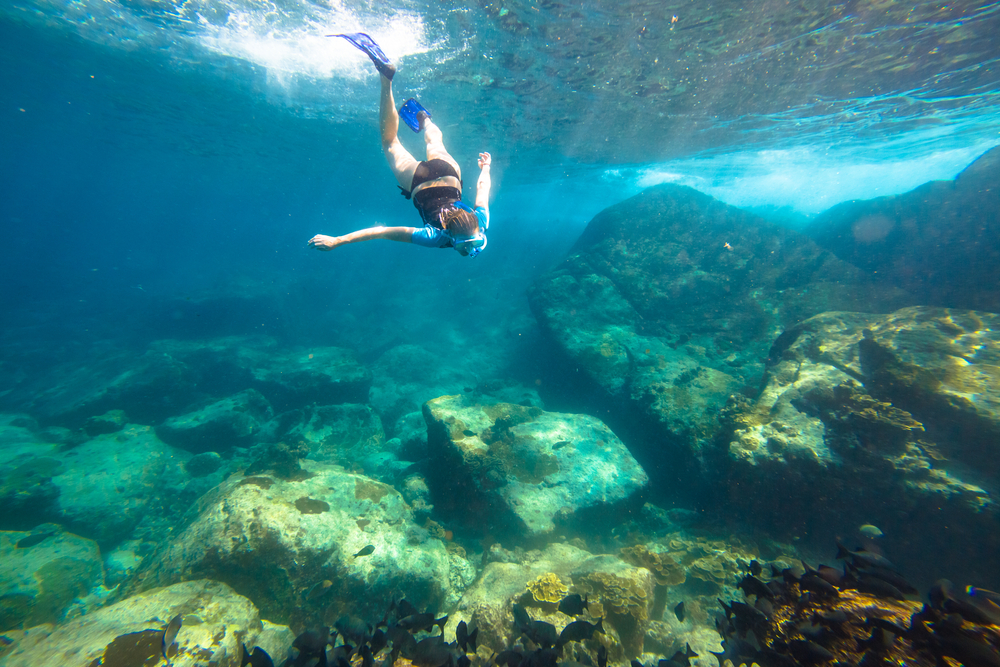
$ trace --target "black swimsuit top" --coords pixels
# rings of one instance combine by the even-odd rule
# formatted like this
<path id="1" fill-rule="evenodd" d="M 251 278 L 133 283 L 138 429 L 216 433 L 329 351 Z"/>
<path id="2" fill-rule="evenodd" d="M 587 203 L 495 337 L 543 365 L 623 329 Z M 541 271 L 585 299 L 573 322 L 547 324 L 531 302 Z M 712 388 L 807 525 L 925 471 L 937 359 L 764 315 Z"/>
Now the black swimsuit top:
<path id="1" fill-rule="evenodd" d="M 413 196 L 414 203 L 424 223 L 443 230 L 440 218 L 440 210 L 451 207 L 457 201 L 461 200 L 461 191 L 456 188 L 448 186 L 437 186 L 423 189 Z"/>
<path id="2" fill-rule="evenodd" d="M 441 229 L 440 211 L 450 206 L 461 199 L 461 190 L 450 186 L 437 186 L 424 189 L 411 196 L 415 206 L 419 212 L 424 223 Z M 439 159 L 419 162 L 412 179 L 409 192 L 400 188 L 403 196 L 410 200 L 412 190 L 423 183 L 447 176 L 455 177 L 462 182 L 453 166 L 445 160 Z"/>

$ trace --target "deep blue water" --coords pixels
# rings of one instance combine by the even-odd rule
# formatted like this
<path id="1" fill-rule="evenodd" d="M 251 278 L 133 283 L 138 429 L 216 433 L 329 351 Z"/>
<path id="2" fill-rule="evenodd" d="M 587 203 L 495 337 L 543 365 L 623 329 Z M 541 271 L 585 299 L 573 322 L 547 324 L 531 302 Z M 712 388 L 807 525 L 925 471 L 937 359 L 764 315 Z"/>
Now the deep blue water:
<path id="1" fill-rule="evenodd" d="M 535 278 L 561 261 L 594 215 L 658 182 L 679 182 L 797 229 L 837 202 L 903 193 L 931 180 L 950 179 L 1000 140 L 1000 3 L 916 3 L 907 10 L 863 2 L 842 4 L 728 3 L 707 9 L 695 3 L 582 3 L 577 16 L 564 18 L 558 3 L 444 3 L 409 1 L 388 5 L 230 2 L 171 3 L 90 0 L 69 4 L 21 0 L 0 7 L 0 397 L 10 406 L 30 398 L 19 393 L 63 363 L 84 366 L 123 346 L 141 353 L 152 340 L 267 334 L 286 344 L 346 346 L 365 358 L 405 341 L 440 351 L 477 382 L 503 366 L 525 384 L 539 383 L 553 407 L 597 409 L 599 398 L 575 394 L 572 380 L 554 378 L 524 293 Z M 476 153 L 490 150 L 494 160 L 489 249 L 473 261 L 447 251 L 383 242 L 352 245 L 321 254 L 305 244 L 316 233 L 335 235 L 374 225 L 417 225 L 411 203 L 400 197 L 378 148 L 376 76 L 366 58 L 326 32 L 368 29 L 398 63 L 396 102 L 416 94 L 435 114 L 450 150 L 463 166 L 467 200 L 474 189 Z M 420 140 L 404 131 L 403 141 L 419 154 Z M 646 22 L 659 41 L 644 43 Z"/>

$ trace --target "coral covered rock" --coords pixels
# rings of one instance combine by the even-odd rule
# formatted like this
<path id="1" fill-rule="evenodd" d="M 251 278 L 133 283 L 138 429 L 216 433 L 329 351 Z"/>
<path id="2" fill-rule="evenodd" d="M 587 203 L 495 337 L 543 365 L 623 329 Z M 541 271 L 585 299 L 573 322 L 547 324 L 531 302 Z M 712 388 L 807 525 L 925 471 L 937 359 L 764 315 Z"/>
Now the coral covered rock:
<path id="1" fill-rule="evenodd" d="M 530 305 L 543 329 L 583 375 L 622 401 L 659 432 L 657 451 L 637 452 L 640 461 L 669 459 L 668 469 L 695 465 L 721 426 L 716 416 L 731 394 L 747 386 L 756 386 L 770 342 L 782 329 L 819 312 L 837 309 L 891 310 L 910 302 L 898 289 L 879 287 L 859 271 L 800 235 L 685 187 L 662 184 L 603 211 L 594 218 L 566 260 L 536 281 L 529 293 Z"/>
<path id="2" fill-rule="evenodd" d="M 104 545 L 123 539 L 147 513 L 153 498 L 168 491 L 160 486 L 169 465 L 174 462 L 169 448 L 159 439 L 150 427 L 130 425 L 118 432 L 99 436 L 61 454 L 62 466 L 52 480 L 59 492 L 56 508 L 57 519 L 73 531 L 94 539 Z"/>
<path id="3" fill-rule="evenodd" d="M 77 618 L 54 629 L 41 629 L 26 634 L 5 658 L 4 664 L 9 667 L 39 667 L 51 665 L 132 665 L 161 663 L 163 630 L 173 617 L 181 614 L 182 626 L 176 637 L 176 648 L 170 650 L 170 664 L 179 667 L 193 667 L 207 662 L 220 667 L 240 667 L 241 643 L 251 646 L 262 644 L 274 656 L 282 656 L 291 646 L 292 635 L 287 627 L 277 627 L 262 620 L 253 604 L 224 584 L 205 580 L 185 582 L 139 594 L 97 611 Z"/>
<path id="4" fill-rule="evenodd" d="M 250 444 L 254 436 L 273 415 L 271 407 L 261 393 L 255 390 L 247 390 L 212 403 L 196 411 L 169 418 L 156 428 L 157 435 L 170 445 L 196 453 L 211 451 L 222 452 L 236 446 L 246 446 Z"/>
<path id="5" fill-rule="evenodd" d="M 417 606 L 438 607 L 461 592 L 449 590 L 452 557 L 441 542 L 413 523 L 411 510 L 394 488 L 363 476 L 347 473 L 341 468 L 303 460 L 309 478 L 291 481 L 268 475 L 230 479 L 199 500 L 176 537 L 144 564 L 129 590 L 140 590 L 202 576 L 225 582 L 254 601 L 272 620 L 301 622 L 304 617 L 318 618 L 329 610 L 328 624 L 347 611 L 366 618 L 383 613 L 388 600 L 404 595 Z M 333 582 L 331 586 L 317 587 L 323 581 Z"/>
<path id="6" fill-rule="evenodd" d="M 805 231 L 820 245 L 855 265 L 918 296 L 920 304 L 1000 312 L 1000 293 L 996 288 L 1000 280 L 1000 148 L 994 148 L 981 156 L 951 181 L 931 181 L 907 193 L 868 200 L 842 202 L 817 216 Z"/>
<path id="7" fill-rule="evenodd" d="M 43 386 L 24 395 L 32 397 L 23 407 L 44 421 L 75 427 L 84 425 L 89 418 L 100 416 L 111 410 L 123 410 L 134 423 L 156 425 L 167 419 L 199 409 L 205 405 L 249 389 L 258 390 L 276 411 L 281 412 L 314 404 L 360 403 L 366 400 L 372 376 L 346 349 L 332 347 L 290 348 L 280 347 L 274 340 L 261 337 L 226 337 L 202 341 L 159 340 L 153 342 L 138 359 L 129 351 L 105 355 L 100 362 L 66 369 L 57 384 Z"/>
<path id="8" fill-rule="evenodd" d="M 473 586 L 466 591 L 449 621 L 451 626 L 462 620 L 479 629 L 479 644 L 499 653 L 514 640 L 512 606 L 515 602 L 525 606 L 532 618 L 552 623 L 560 630 L 575 619 L 554 611 L 562 590 L 589 596 L 589 618 L 595 622 L 598 617 L 605 617 L 604 626 L 608 639 L 610 660 L 617 662 L 642 654 L 645 633 L 648 628 L 653 594 L 654 581 L 649 570 L 635 567 L 614 556 L 593 554 L 566 544 L 551 544 L 540 552 L 532 552 L 519 563 L 492 562 L 487 565 Z M 589 657 L 596 658 L 597 639 L 587 650 Z M 536 591 L 546 600 L 538 601 Z"/>
<path id="9" fill-rule="evenodd" d="M 611 429 L 591 416 L 543 412 L 538 408 L 507 404 L 481 405 L 460 396 L 444 396 L 425 403 L 424 413 L 428 426 L 428 446 L 435 461 L 428 479 L 437 509 L 451 512 L 457 521 L 512 530 L 525 540 L 551 533 L 559 522 L 564 524 L 614 513 L 636 498 L 648 481 L 645 473 Z"/>
<path id="10" fill-rule="evenodd" d="M 0 631 L 61 621 L 69 609 L 91 594 L 100 599 L 103 593 L 104 572 L 99 550 L 96 542 L 62 531 L 58 525 L 44 524 L 29 532 L 0 532 Z"/>
<path id="11" fill-rule="evenodd" d="M 727 413 L 733 424 L 727 485 L 735 511 L 800 533 L 816 527 L 849 535 L 859 525 L 873 521 L 893 540 L 920 545 L 928 534 L 938 535 L 933 551 L 936 562 L 983 564 L 976 578 L 992 583 L 1000 547 L 995 526 L 1000 512 L 990 492 L 1000 485 L 997 444 L 1000 440 L 1000 396 L 993 381 L 1000 357 L 997 315 L 931 308 L 905 308 L 888 315 L 834 312 L 820 314 L 783 333 L 772 348 L 766 386 L 756 404 L 731 407 Z M 909 570 L 922 574 L 923 551 L 901 549 Z M 785 502 L 773 502 L 773 489 L 780 489 Z M 969 558 L 969 548 L 975 548 L 983 559 Z"/>

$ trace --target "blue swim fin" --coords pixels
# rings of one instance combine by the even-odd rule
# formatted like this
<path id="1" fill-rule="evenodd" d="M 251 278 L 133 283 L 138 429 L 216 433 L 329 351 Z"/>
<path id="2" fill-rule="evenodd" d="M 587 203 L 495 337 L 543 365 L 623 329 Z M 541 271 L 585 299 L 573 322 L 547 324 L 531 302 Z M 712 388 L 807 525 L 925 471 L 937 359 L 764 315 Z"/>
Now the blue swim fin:
<path id="1" fill-rule="evenodd" d="M 427 118 L 431 118 L 430 112 L 412 97 L 405 102 L 399 111 L 400 118 L 416 133 L 421 132 L 421 113 Z"/>
<path id="2" fill-rule="evenodd" d="M 339 34 L 327 35 L 327 37 L 342 37 L 348 41 L 357 48 L 367 54 L 375 65 L 380 74 L 384 76 L 391 81 L 396 71 L 394 66 L 375 41 L 368 35 L 364 33 L 348 33 L 346 34 Z"/>

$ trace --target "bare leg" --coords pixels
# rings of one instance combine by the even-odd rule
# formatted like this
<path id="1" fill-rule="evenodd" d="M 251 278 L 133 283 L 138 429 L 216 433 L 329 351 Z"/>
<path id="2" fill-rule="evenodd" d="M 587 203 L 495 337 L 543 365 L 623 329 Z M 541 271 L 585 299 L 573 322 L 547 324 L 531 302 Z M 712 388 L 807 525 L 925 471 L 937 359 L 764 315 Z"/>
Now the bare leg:
<path id="1" fill-rule="evenodd" d="M 399 118 L 395 105 L 390 80 L 380 75 L 381 88 L 380 103 L 380 132 L 382 147 L 390 167 L 396 177 L 400 187 L 408 191 L 412 182 L 414 173 L 418 165 L 417 161 L 402 145 L 398 140 Z"/>
<path id="2" fill-rule="evenodd" d="M 438 159 L 444 160 L 453 166 L 460 180 L 461 176 L 460 167 L 446 149 L 443 142 L 443 135 L 441 131 L 433 122 L 430 118 L 425 118 L 423 122 L 423 128 L 426 145 L 426 150 L 427 160 Z"/>

